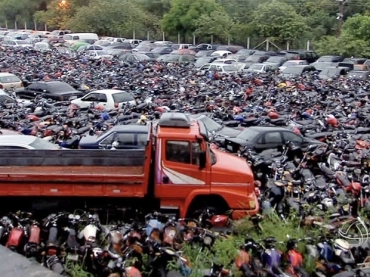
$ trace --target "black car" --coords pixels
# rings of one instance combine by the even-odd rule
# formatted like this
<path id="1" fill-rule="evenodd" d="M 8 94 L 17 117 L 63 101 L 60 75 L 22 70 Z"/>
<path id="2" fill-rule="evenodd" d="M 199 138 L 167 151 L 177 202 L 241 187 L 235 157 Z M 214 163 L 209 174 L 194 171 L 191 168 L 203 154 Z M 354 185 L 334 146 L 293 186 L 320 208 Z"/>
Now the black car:
<path id="1" fill-rule="evenodd" d="M 224 126 L 218 123 L 209 117 L 205 114 L 196 114 L 192 115 L 189 115 L 190 118 L 195 120 L 200 121 L 203 123 L 207 130 L 210 134 L 208 135 L 213 135 L 215 132 L 216 136 L 217 134 L 216 141 L 220 142 L 220 144 L 224 145 L 225 138 L 233 138 L 237 136 L 237 135 L 241 133 L 241 131 L 236 129 Z"/>
<path id="2" fill-rule="evenodd" d="M 300 136 L 289 130 L 284 128 L 278 127 L 265 127 L 257 126 L 247 128 L 234 138 L 225 138 L 225 147 L 227 151 L 234 152 L 238 152 L 240 148 L 246 146 L 258 152 L 268 149 L 279 148 L 288 142 L 292 142 L 296 146 L 304 148 L 312 144 L 323 144 L 319 141 L 307 138 Z"/>
<path id="3" fill-rule="evenodd" d="M 93 135 L 84 136 L 80 141 L 79 146 L 80 149 L 112 149 L 113 144 L 115 149 L 141 149 L 145 148 L 148 140 L 149 131 L 149 127 L 145 125 L 117 125 L 107 131 L 99 136 Z"/>
<path id="4" fill-rule="evenodd" d="M 34 82 L 28 85 L 27 87 L 18 89 L 15 92 L 17 96 L 22 99 L 33 99 L 37 96 L 41 95 L 45 98 L 51 99 L 59 101 L 68 101 L 71 97 L 75 97 L 79 98 L 83 96 L 84 93 L 73 88 L 73 87 L 66 83 L 58 81 L 37 81 L 39 82 Z"/>
<path id="5" fill-rule="evenodd" d="M 287 50 L 285 51 L 280 51 L 279 54 L 284 54 L 287 59 L 290 60 L 305 60 L 309 63 L 314 63 L 319 58 L 318 54 L 314 51 L 310 50 Z"/>

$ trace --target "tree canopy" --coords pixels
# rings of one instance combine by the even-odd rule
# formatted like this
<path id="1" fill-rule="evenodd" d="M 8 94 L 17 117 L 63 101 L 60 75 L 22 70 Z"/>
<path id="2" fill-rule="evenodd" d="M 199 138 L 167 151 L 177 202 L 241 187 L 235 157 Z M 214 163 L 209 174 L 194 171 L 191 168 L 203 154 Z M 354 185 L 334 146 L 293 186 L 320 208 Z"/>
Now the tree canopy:
<path id="1" fill-rule="evenodd" d="M 354 53 L 364 55 L 370 52 L 367 46 L 370 42 L 370 0 L 356 0 L 356 4 L 348 0 L 344 6 L 343 23 L 339 38 L 337 34 L 338 22 L 337 16 L 339 4 L 331 0 L 230 0 L 226 1 L 220 0 L 20 0 L 16 1 L 8 0 L 0 0 L 0 25 L 11 28 L 25 25 L 34 27 L 34 21 L 40 26 L 48 25 L 48 29 L 58 29 L 67 28 L 73 31 L 84 31 L 95 32 L 102 35 L 131 37 L 135 31 L 136 37 L 145 38 L 148 32 L 153 38 L 160 39 L 163 31 L 168 39 L 174 40 L 180 35 L 182 42 L 191 42 L 194 34 L 199 42 L 210 42 L 211 36 L 215 43 L 226 43 L 241 44 L 245 46 L 247 38 L 259 42 L 267 39 L 284 47 L 288 42 L 296 48 L 302 48 L 309 39 L 316 50 L 324 54 Z"/>

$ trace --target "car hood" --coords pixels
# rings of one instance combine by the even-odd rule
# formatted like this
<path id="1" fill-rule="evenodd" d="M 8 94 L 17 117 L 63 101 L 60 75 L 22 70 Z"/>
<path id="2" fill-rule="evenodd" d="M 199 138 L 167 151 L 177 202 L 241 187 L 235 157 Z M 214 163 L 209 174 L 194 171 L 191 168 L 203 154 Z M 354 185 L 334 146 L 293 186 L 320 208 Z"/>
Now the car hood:
<path id="1" fill-rule="evenodd" d="M 221 129 L 216 132 L 219 135 L 221 135 L 225 137 L 236 137 L 239 133 L 240 135 L 240 132 L 242 131 L 238 130 L 228 127 L 222 127 Z"/>
<path id="2" fill-rule="evenodd" d="M 246 161 L 236 156 L 222 151 L 217 149 L 212 149 L 212 150 L 216 157 L 216 163 L 212 167 L 212 173 L 211 175 L 212 183 L 231 183 L 239 183 L 245 184 L 250 189 L 250 193 L 254 191 L 253 178 L 253 173 Z"/>

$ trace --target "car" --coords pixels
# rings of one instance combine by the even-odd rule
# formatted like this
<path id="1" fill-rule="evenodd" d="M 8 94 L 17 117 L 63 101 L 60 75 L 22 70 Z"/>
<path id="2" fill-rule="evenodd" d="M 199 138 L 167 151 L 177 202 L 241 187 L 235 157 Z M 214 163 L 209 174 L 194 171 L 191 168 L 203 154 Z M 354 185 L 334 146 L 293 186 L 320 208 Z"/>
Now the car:
<path id="1" fill-rule="evenodd" d="M 4 40 L 1 44 L 7 47 L 22 48 L 33 48 L 33 45 L 24 40 Z"/>
<path id="2" fill-rule="evenodd" d="M 198 75 L 204 75 L 208 72 L 216 72 L 216 70 L 218 74 L 233 74 L 238 73 L 238 68 L 232 64 L 216 64 L 212 63 L 210 64 L 206 64 L 199 68 L 198 73 Z"/>
<path id="3" fill-rule="evenodd" d="M 174 50 L 170 47 L 157 47 L 153 49 L 150 51 L 152 52 L 160 55 L 169 54 Z"/>
<path id="4" fill-rule="evenodd" d="M 33 105 L 32 101 L 21 99 L 16 99 L 12 97 L 7 93 L 3 90 L 0 90 L 0 106 L 4 105 L 15 104 L 16 106 L 27 107 Z"/>
<path id="5" fill-rule="evenodd" d="M 246 72 L 251 73 L 265 73 L 270 72 L 274 70 L 274 68 L 273 66 L 269 64 L 259 63 L 254 63 L 256 64 L 252 64 L 246 71 Z"/>
<path id="6" fill-rule="evenodd" d="M 280 51 L 279 54 L 285 54 L 285 57 L 289 60 L 305 60 L 309 63 L 313 63 L 314 62 L 319 58 L 318 54 L 314 51 L 310 50 L 288 50 L 284 51 Z"/>
<path id="7" fill-rule="evenodd" d="M 45 98 L 52 99 L 58 101 L 68 101 L 72 97 L 81 97 L 85 94 L 77 90 L 68 84 L 64 82 L 58 81 L 38 81 L 30 84 L 27 87 L 15 90 L 16 96 L 22 99 L 29 99 L 29 100 L 33 99 L 37 96 L 42 96 Z"/>
<path id="8" fill-rule="evenodd" d="M 281 71 L 280 76 L 285 78 L 296 77 L 300 76 L 305 72 L 314 71 L 316 70 L 315 67 L 308 65 L 298 65 L 294 66 L 288 67 Z"/>
<path id="9" fill-rule="evenodd" d="M 260 152 L 267 149 L 272 149 L 281 147 L 288 142 L 291 142 L 297 146 L 303 148 L 308 146 L 312 144 L 322 144 L 322 142 L 298 135 L 292 131 L 281 127 L 274 127 L 254 126 L 245 129 L 234 138 L 225 138 L 225 146 L 226 150 L 235 153 L 239 151 L 242 147 L 247 147 L 256 151 L 256 152 Z"/>
<path id="10" fill-rule="evenodd" d="M 236 137 L 241 131 L 236 129 L 224 126 L 220 124 L 211 118 L 206 114 L 193 114 L 188 116 L 190 118 L 197 121 L 201 121 L 204 125 L 209 133 L 208 135 L 211 136 L 216 135 L 216 140 L 221 142 L 223 144 L 226 138 L 232 137 Z"/>
<path id="11" fill-rule="evenodd" d="M 79 143 L 79 149 L 112 149 L 112 145 L 116 149 L 143 149 L 147 144 L 149 137 L 150 132 L 149 131 L 150 125 L 116 125 L 99 136 L 95 135 L 91 136 L 90 135 L 82 137 Z"/>
<path id="12" fill-rule="evenodd" d="M 137 62 L 153 60 L 150 57 L 144 54 L 138 53 L 137 52 L 133 53 L 127 52 L 128 53 L 124 53 L 118 57 L 121 62 Z"/>
<path id="13" fill-rule="evenodd" d="M 327 67 L 321 70 L 321 71 L 318 76 L 320 79 L 324 79 L 335 78 L 341 76 L 346 76 L 350 68 L 346 67 L 330 66 L 332 67 Z"/>
<path id="14" fill-rule="evenodd" d="M 131 105 L 136 105 L 136 102 L 133 96 L 127 92 L 121 90 L 109 89 L 104 89 L 102 90 L 96 90 L 89 93 L 84 96 L 84 97 L 72 100 L 71 103 L 76 105 L 82 108 L 86 108 L 90 107 L 94 102 L 99 106 L 104 106 L 107 110 L 116 108 L 116 103 L 120 109 L 124 104 L 128 103 Z"/>
<path id="15" fill-rule="evenodd" d="M 283 65 L 279 67 L 279 70 L 282 71 L 288 67 L 290 67 L 300 65 L 308 65 L 308 62 L 304 60 L 288 60 L 290 61 L 286 61 Z"/>
<path id="16" fill-rule="evenodd" d="M 99 59 L 106 60 L 110 60 L 114 57 L 106 52 L 108 51 L 102 50 L 88 50 L 87 53 L 88 58 L 94 60 L 101 60 Z M 98 46 L 93 46 L 96 47 L 100 47 Z"/>
<path id="17" fill-rule="evenodd" d="M 5 89 L 9 90 L 23 87 L 23 83 L 20 78 L 13 74 L 4 72 L 1 72 L 0 75 L 0 89 Z"/>
<path id="18" fill-rule="evenodd" d="M 56 150 L 63 149 L 58 145 L 38 137 L 29 135 L 1 135 L 0 138 L 0 149 L 3 150 L 29 149 L 32 150 Z"/>

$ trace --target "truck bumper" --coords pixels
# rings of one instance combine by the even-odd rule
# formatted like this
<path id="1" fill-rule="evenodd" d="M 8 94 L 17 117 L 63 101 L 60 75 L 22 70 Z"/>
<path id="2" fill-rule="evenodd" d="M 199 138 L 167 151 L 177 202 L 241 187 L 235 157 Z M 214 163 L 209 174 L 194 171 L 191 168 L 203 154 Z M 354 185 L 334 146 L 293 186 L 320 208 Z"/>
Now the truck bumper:
<path id="1" fill-rule="evenodd" d="M 253 199 L 253 200 L 250 201 L 250 205 L 252 201 L 253 202 L 255 203 L 254 208 L 248 209 L 243 209 L 237 208 L 239 209 L 233 209 L 233 211 L 231 217 L 234 220 L 238 220 L 244 218 L 248 216 L 252 216 L 259 213 L 260 208 L 259 206 L 259 202 L 257 197 L 255 193 Z M 250 206 L 252 206 L 251 204 Z"/>

